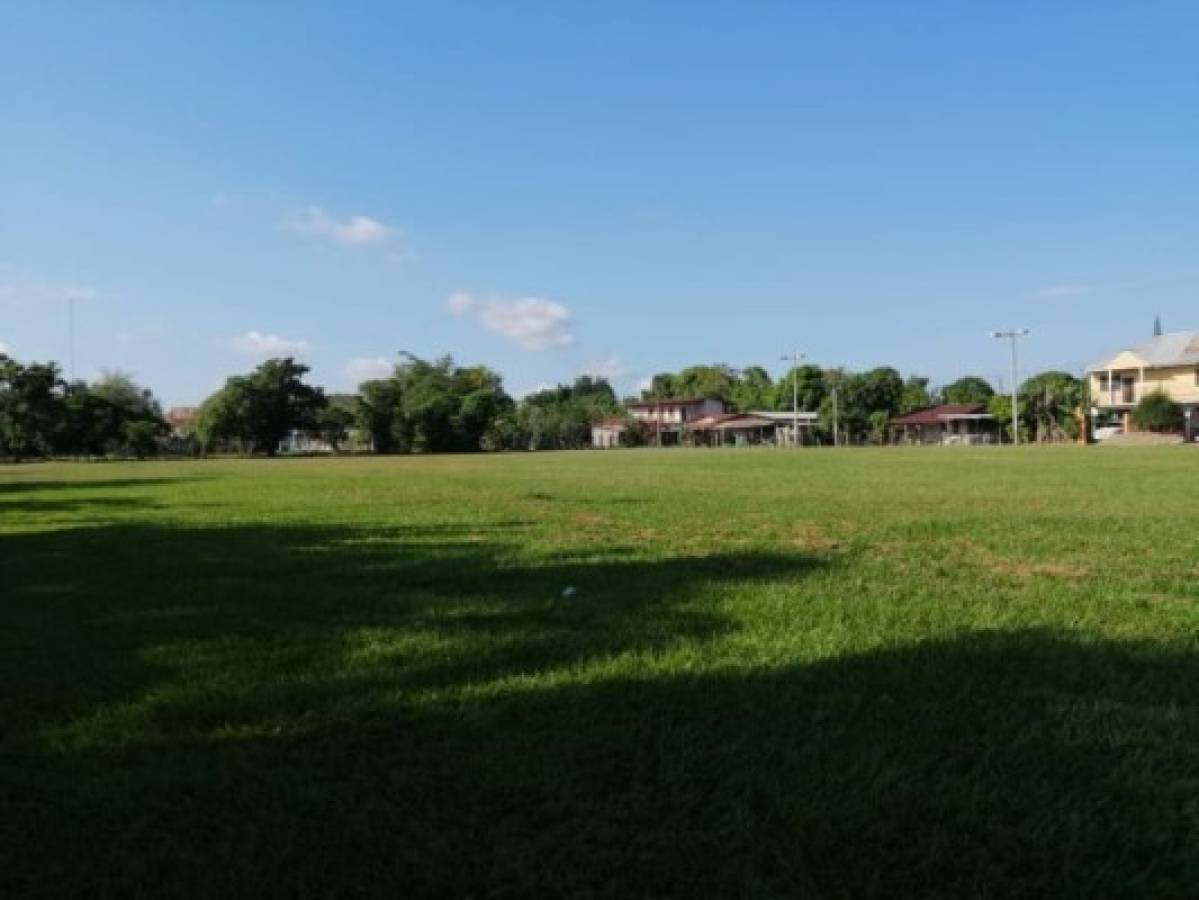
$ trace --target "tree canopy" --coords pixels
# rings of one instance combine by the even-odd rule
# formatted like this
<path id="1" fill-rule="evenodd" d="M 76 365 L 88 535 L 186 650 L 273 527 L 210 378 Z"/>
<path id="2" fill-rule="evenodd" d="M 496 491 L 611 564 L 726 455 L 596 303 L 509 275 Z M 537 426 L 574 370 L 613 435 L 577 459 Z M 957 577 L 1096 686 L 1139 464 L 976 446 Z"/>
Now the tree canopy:
<path id="1" fill-rule="evenodd" d="M 107 455 L 144 457 L 156 453 L 166 429 L 159 404 L 150 391 L 137 385 L 130 376 L 118 372 L 108 373 L 91 385 L 81 381 L 66 384 L 54 363 L 22 363 L 0 354 L 0 456 L 19 459 L 52 455 L 95 456 Z"/>
<path id="2" fill-rule="evenodd" d="M 503 389 L 501 376 L 484 366 L 458 367 L 450 356 L 430 361 L 405 353 L 390 378 L 369 381 L 361 385 L 357 421 L 377 452 L 415 452 L 476 451 L 482 448 L 485 437 L 500 417 L 512 410 L 513 402 Z"/>
<path id="3" fill-rule="evenodd" d="M 197 415 L 196 432 L 203 446 L 234 443 L 248 451 L 276 455 L 280 441 L 293 430 L 314 429 L 327 403 L 323 389 L 306 384 L 303 379 L 310 367 L 289 358 L 269 359 L 248 375 L 233 376 L 227 379 L 225 386 L 204 401 Z"/>
<path id="4" fill-rule="evenodd" d="M 942 402 L 949 404 L 971 404 L 978 403 L 987 404 L 995 392 L 989 382 L 979 376 L 964 376 L 954 381 L 942 388 L 941 393 Z"/>
<path id="5" fill-rule="evenodd" d="M 1043 442 L 1076 437 L 1079 432 L 1079 417 L 1084 395 L 1084 384 L 1070 373 L 1059 371 L 1046 371 L 1027 379 L 1021 386 L 1018 393 L 1021 409 L 1021 419 L 1031 424 L 1037 442 Z"/>

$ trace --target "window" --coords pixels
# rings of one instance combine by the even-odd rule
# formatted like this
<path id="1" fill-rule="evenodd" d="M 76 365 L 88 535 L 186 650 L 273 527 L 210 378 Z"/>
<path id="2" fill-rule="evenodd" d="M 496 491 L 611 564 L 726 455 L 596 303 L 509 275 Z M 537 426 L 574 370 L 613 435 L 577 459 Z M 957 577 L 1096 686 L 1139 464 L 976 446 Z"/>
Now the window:
<path id="1" fill-rule="evenodd" d="M 1107 391 L 1109 388 L 1108 373 L 1102 373 L 1098 375 L 1098 383 L 1100 391 Z M 1197 378 L 1199 378 L 1199 370 L 1197 370 Z"/>

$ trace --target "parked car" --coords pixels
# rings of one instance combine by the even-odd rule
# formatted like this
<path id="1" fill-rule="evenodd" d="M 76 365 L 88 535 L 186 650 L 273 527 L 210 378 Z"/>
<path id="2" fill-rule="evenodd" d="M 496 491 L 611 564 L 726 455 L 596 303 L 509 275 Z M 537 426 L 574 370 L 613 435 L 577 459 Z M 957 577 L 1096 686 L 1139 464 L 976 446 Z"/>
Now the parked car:
<path id="1" fill-rule="evenodd" d="M 1094 428 L 1094 437 L 1096 441 L 1102 441 L 1113 436 L 1118 435 L 1123 433 L 1123 427 L 1118 425 L 1105 426 Z"/>

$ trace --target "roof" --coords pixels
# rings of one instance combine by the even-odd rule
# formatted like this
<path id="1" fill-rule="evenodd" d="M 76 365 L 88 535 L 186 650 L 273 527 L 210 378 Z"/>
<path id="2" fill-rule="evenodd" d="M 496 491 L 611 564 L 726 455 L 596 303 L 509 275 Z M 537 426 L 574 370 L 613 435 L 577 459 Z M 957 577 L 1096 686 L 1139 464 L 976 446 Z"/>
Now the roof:
<path id="1" fill-rule="evenodd" d="M 608 428 L 627 428 L 628 422 L 624 417 L 618 416 L 604 416 L 597 419 L 592 422 L 593 427 Z"/>
<path id="2" fill-rule="evenodd" d="M 933 425 L 940 424 L 947 420 L 968 417 L 973 418 L 988 417 L 985 404 L 975 403 L 971 404 L 947 404 L 916 410 L 890 420 L 891 425 Z"/>
<path id="3" fill-rule="evenodd" d="M 1123 353 L 1129 353 L 1141 360 L 1146 368 L 1199 365 L 1199 331 L 1178 331 L 1155 336 L 1138 345 L 1124 349 L 1090 366 L 1088 371 L 1101 371 L 1112 367 L 1112 363 Z"/>
<path id="4" fill-rule="evenodd" d="M 773 420 L 765 417 L 747 413 L 731 413 L 719 415 L 710 415 L 696 420 L 689 424 L 691 430 L 699 431 L 720 430 L 736 430 L 740 429 L 772 427 L 777 423 Z"/>
<path id="5" fill-rule="evenodd" d="M 650 407 L 672 405 L 688 405 L 709 402 L 721 403 L 723 406 L 723 401 L 714 398 L 694 397 L 678 397 L 674 398 L 661 398 L 630 402 L 626 404 L 629 408 Z"/>
<path id="6" fill-rule="evenodd" d="M 792 411 L 772 410 L 748 410 L 749 415 L 762 417 L 783 424 L 790 424 L 796 417 L 801 424 L 811 424 L 818 420 L 819 412 L 800 410 L 796 413 Z"/>

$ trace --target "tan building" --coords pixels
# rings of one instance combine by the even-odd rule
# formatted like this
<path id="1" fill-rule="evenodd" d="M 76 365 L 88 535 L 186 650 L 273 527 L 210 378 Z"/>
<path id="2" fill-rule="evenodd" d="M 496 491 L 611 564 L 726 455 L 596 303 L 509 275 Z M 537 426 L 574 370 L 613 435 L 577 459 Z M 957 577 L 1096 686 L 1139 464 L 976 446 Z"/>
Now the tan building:
<path id="1" fill-rule="evenodd" d="M 1199 433 L 1199 331 L 1185 331 L 1157 335 L 1144 343 L 1122 350 L 1090 367 L 1088 373 L 1093 416 L 1097 423 L 1116 421 L 1127 430 L 1131 429 L 1130 412 L 1145 395 L 1160 391 L 1182 406 L 1186 415 L 1186 436 L 1188 440 Z"/>

